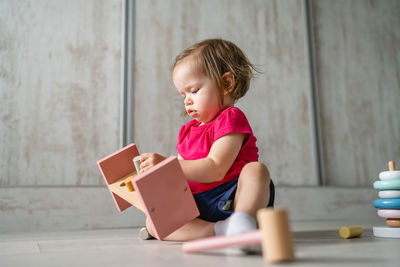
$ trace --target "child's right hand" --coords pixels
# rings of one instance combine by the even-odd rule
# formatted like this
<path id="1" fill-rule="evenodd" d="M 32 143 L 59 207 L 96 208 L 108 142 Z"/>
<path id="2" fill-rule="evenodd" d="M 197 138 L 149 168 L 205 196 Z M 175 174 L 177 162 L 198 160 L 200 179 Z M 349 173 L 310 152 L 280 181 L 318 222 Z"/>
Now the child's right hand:
<path id="1" fill-rule="evenodd" d="M 141 153 L 140 164 L 140 171 L 143 172 L 147 171 L 149 169 L 165 159 L 167 158 L 157 153 L 143 153 L 142 155 Z"/>

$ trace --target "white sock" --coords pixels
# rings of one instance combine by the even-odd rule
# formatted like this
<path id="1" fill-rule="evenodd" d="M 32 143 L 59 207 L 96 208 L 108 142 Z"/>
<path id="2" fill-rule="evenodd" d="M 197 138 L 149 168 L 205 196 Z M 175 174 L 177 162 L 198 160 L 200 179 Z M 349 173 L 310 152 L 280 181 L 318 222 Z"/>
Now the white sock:
<path id="1" fill-rule="evenodd" d="M 217 222 L 214 227 L 216 235 L 233 235 L 240 234 L 256 230 L 257 228 L 257 223 L 255 219 L 251 216 L 245 213 L 241 212 L 236 212 L 226 219 L 222 221 Z M 246 252 L 253 253 L 261 253 L 261 245 L 255 244 L 256 245 L 241 246 L 240 249 Z"/>
<path id="2" fill-rule="evenodd" d="M 255 218 L 245 213 L 241 212 L 234 212 L 231 216 L 226 219 L 222 221 L 218 221 L 215 225 L 215 227 L 214 227 L 216 235 L 232 235 L 239 234 L 255 230 L 257 229 L 257 224 Z"/>

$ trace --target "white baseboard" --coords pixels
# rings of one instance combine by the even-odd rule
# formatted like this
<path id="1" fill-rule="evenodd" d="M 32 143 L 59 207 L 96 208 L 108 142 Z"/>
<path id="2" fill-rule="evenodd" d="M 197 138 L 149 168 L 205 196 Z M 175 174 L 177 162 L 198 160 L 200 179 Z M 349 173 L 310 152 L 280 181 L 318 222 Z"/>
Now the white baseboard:
<path id="1" fill-rule="evenodd" d="M 318 220 L 369 220 L 375 220 L 378 218 L 376 210 L 373 205 L 373 201 L 379 196 L 373 188 L 363 187 L 359 188 L 353 187 L 277 187 L 276 192 L 275 207 L 285 207 L 289 210 L 290 218 L 297 221 Z"/>
<path id="2" fill-rule="evenodd" d="M 115 228 L 118 227 L 131 227 L 145 224 L 145 218 L 144 214 L 133 207 L 128 209 L 123 212 L 118 211 L 106 187 L 6 187 L 0 189 L 0 232 L 29 231 L 49 231 L 62 230 L 85 229 Z"/>
<path id="3" fill-rule="evenodd" d="M 143 226 L 145 222 L 145 215 L 133 207 L 121 213 L 117 210 L 111 197 L 106 187 L 2 187 L 0 191 L 0 232 L 8 232 L 51 231 L 85 229 L 118 228 Z M 276 187 L 275 207 L 284 207 L 288 209 L 290 221 L 335 220 L 376 220 L 376 211 L 371 202 L 377 198 L 377 193 L 371 188 L 312 187 Z"/>

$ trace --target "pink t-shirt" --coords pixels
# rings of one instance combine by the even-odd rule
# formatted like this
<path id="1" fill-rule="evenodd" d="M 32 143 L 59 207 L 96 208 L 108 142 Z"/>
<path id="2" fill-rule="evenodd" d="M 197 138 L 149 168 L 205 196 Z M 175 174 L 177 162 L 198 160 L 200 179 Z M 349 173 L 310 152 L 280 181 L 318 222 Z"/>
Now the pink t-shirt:
<path id="1" fill-rule="evenodd" d="M 200 193 L 209 190 L 239 177 L 241 170 L 245 164 L 249 162 L 258 161 L 258 149 L 256 145 L 256 139 L 246 117 L 242 111 L 235 107 L 231 107 L 222 111 L 217 118 L 201 126 L 199 121 L 193 120 L 182 126 L 178 136 L 178 142 L 176 147 L 179 154 L 186 160 L 194 160 L 204 158 L 208 156 L 211 147 L 216 140 L 225 135 L 231 133 L 244 133 L 249 134 L 236 159 L 224 178 L 220 182 L 203 183 L 188 181 L 190 187 L 193 194 Z"/>

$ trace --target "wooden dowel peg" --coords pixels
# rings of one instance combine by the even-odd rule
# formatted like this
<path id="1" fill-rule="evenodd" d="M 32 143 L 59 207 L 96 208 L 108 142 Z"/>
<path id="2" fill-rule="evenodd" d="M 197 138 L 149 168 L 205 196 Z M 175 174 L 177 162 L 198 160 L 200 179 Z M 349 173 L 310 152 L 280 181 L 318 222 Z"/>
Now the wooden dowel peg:
<path id="1" fill-rule="evenodd" d="M 131 181 L 133 178 L 133 176 L 130 176 L 126 178 L 120 185 L 122 188 L 122 186 L 126 186 L 129 192 L 133 192 L 134 190 L 134 189 L 133 185 Z"/>
<path id="2" fill-rule="evenodd" d="M 393 161 L 389 161 L 388 163 L 388 167 L 389 171 L 394 171 L 395 169 L 395 162 Z"/>

